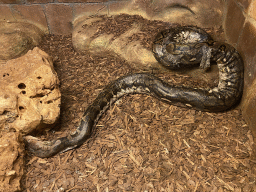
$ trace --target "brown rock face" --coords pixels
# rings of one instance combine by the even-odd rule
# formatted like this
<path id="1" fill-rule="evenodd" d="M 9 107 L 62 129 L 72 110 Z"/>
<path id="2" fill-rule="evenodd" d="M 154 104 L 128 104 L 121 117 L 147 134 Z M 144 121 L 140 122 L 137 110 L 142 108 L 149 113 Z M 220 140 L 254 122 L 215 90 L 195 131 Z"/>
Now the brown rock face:
<path id="1" fill-rule="evenodd" d="M 5 192 L 14 191 L 19 191 L 20 189 L 20 180 L 23 174 L 24 160 L 23 162 L 24 152 L 24 147 L 19 141 L 18 136 L 19 138 L 19 133 L 17 132 L 0 132 L 0 191 L 7 191 Z"/>
<path id="2" fill-rule="evenodd" d="M 144 69 L 154 68 L 161 68 L 153 55 L 152 51 L 144 46 L 143 42 L 137 39 L 132 38 L 138 34 L 144 33 L 142 31 L 145 23 L 143 19 L 140 21 L 135 21 L 118 35 L 113 34 L 106 30 L 97 35 L 97 33 L 101 27 L 107 26 L 106 20 L 108 20 L 108 17 L 94 17 L 86 19 L 82 22 L 75 26 L 72 35 L 72 40 L 74 48 L 79 52 L 83 52 L 88 51 L 93 54 L 102 54 L 102 52 L 111 52 L 120 56 L 136 67 Z M 109 17 L 110 20 L 123 20 L 123 16 L 125 19 L 126 17 L 132 21 L 132 18 L 129 18 L 129 15 L 118 15 L 116 16 Z M 120 26 L 115 26 L 116 29 L 120 28 Z"/>
<path id="3" fill-rule="evenodd" d="M 1 60 L 7 60 L 19 57 L 19 56 L 23 55 L 29 50 L 38 45 L 41 40 L 43 33 L 40 29 L 35 26 L 31 24 L 25 23 L 18 23 L 0 22 L 0 43 L 1 41 L 0 48 L 0 62 L 1 64 Z"/>
<path id="4" fill-rule="evenodd" d="M 59 89 L 59 81 L 56 73 L 53 68 L 53 64 L 51 58 L 43 51 L 36 47 L 25 55 L 16 59 L 10 60 L 4 64 L 0 65 L 0 191 L 16 191 L 20 190 L 20 180 L 23 174 L 24 165 L 23 162 L 24 150 L 23 143 L 18 139 L 23 135 L 28 133 L 36 129 L 42 128 L 53 123 L 58 119 L 60 112 L 61 95 Z"/>
<path id="5" fill-rule="evenodd" d="M 248 89 L 246 93 L 243 97 L 244 97 L 242 101 L 242 109 L 243 115 L 251 129 L 253 135 L 255 139 L 256 137 L 256 120 L 255 116 L 256 110 L 256 80 L 254 80 L 254 81 L 250 87 Z"/>
<path id="6" fill-rule="evenodd" d="M 9 131 L 13 129 L 18 132 L 28 133 L 37 128 L 39 128 L 46 124 L 53 124 L 59 116 L 60 110 L 60 92 L 58 87 L 59 81 L 56 73 L 53 68 L 53 64 L 50 58 L 47 54 L 36 47 L 31 52 L 31 50 L 25 55 L 19 58 L 8 61 L 6 64 L 0 65 L 0 91 L 1 89 L 0 98 L 0 130 Z"/>

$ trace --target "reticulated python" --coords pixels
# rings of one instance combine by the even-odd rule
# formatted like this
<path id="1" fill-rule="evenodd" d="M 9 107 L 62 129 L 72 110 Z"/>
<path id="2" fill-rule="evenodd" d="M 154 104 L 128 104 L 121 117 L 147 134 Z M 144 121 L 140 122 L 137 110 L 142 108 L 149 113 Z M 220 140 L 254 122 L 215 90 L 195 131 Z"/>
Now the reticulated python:
<path id="1" fill-rule="evenodd" d="M 157 60 L 163 65 L 171 69 L 176 69 L 200 63 L 200 68 L 209 68 L 211 62 L 216 62 L 219 69 L 219 81 L 218 86 L 212 89 L 199 89 L 181 87 L 171 85 L 150 74 L 143 74 L 143 73 L 128 75 L 120 78 L 107 85 L 94 101 L 86 110 L 76 131 L 71 135 L 51 141 L 43 141 L 31 136 L 25 136 L 24 139 L 29 150 L 37 156 L 42 157 L 49 157 L 61 152 L 69 150 L 79 146 L 89 138 L 96 123 L 103 113 L 117 100 L 126 94 L 141 93 L 149 94 L 165 102 L 184 107 L 190 107 L 202 111 L 217 112 L 226 110 L 230 108 L 240 100 L 243 88 L 243 62 L 238 52 L 230 44 L 216 42 L 202 29 L 195 27 L 177 27 L 162 32 L 157 35 L 153 45 L 153 52 Z"/>

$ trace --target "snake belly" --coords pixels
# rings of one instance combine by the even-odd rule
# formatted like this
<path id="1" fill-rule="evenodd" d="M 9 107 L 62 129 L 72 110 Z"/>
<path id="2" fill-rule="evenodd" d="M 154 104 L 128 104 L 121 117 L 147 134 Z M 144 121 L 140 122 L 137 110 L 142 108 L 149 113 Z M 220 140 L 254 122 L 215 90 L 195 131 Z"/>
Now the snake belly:
<path id="1" fill-rule="evenodd" d="M 164 66 L 171 69 L 176 69 L 198 64 L 203 68 L 209 68 L 211 63 L 217 63 L 219 71 L 219 85 L 211 89 L 191 88 L 180 86 L 175 86 L 167 83 L 158 78 L 153 75 L 144 73 L 137 73 L 121 77 L 107 85 L 100 93 L 90 106 L 89 105 L 84 114 L 76 131 L 68 136 L 49 141 L 43 141 L 35 137 L 29 135 L 24 137 L 25 144 L 29 150 L 37 156 L 42 158 L 52 156 L 58 153 L 66 151 L 77 147 L 84 143 L 91 135 L 94 127 L 101 116 L 112 104 L 123 96 L 129 94 L 149 94 L 167 103 L 183 107 L 190 107 L 199 111 L 218 112 L 228 110 L 239 101 L 242 95 L 243 87 L 243 62 L 238 52 L 230 44 L 216 42 L 202 29 L 195 27 L 177 27 L 161 32 L 157 35 L 153 45 L 153 53 L 156 59 Z"/>

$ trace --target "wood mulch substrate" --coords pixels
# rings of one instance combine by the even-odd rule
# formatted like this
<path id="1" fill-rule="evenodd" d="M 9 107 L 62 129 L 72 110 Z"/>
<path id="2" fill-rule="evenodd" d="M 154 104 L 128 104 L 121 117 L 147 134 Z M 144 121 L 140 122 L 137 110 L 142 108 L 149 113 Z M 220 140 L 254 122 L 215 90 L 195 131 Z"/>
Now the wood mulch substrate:
<path id="1" fill-rule="evenodd" d="M 237 109 L 221 113 L 209 113 L 168 105 L 150 96 L 144 95 L 132 95 L 124 97 L 108 110 L 98 123 L 95 132 L 92 137 L 79 148 L 45 159 L 27 155 L 27 172 L 24 178 L 23 185 L 27 192 L 38 191 L 129 191 L 216 191 L 251 191 L 256 190 L 255 178 L 256 161 L 253 157 L 253 150 L 254 144 L 251 132 L 241 116 L 241 112 Z M 89 54 L 81 55 L 73 50 L 70 36 L 50 36 L 45 36 L 44 43 L 39 47 L 53 57 L 55 67 L 61 83 L 62 100 L 60 121 L 55 128 L 38 136 L 46 140 L 64 136 L 75 130 L 85 109 L 95 98 L 108 82 L 128 73 L 138 72 L 122 59 L 108 54 L 102 54 L 102 56 L 93 56 Z M 184 84 L 188 86 L 200 86 L 206 83 L 195 81 L 189 76 L 177 74 L 169 74 L 168 72 L 155 74 L 168 82 L 174 84 Z"/>
<path id="2" fill-rule="evenodd" d="M 113 40 L 126 32 L 130 29 L 135 25 L 140 26 L 140 32 L 134 34 L 128 38 L 128 41 L 134 41 L 138 40 L 142 43 L 144 47 L 151 50 L 152 46 L 152 42 L 153 42 L 157 33 L 164 30 L 173 27 L 181 26 L 179 24 L 171 23 L 155 20 L 148 20 L 139 15 L 120 14 L 120 15 L 107 16 L 103 15 L 97 16 L 91 16 L 94 17 L 100 18 L 100 20 L 97 20 L 89 24 L 84 24 L 83 27 L 85 28 L 89 26 L 97 26 L 98 28 L 96 32 L 91 38 L 95 38 L 103 34 L 113 34 Z M 224 41 L 223 35 L 219 35 L 224 32 L 221 27 L 217 30 L 213 30 L 210 28 L 204 28 L 214 39 L 218 39 L 218 41 Z"/>

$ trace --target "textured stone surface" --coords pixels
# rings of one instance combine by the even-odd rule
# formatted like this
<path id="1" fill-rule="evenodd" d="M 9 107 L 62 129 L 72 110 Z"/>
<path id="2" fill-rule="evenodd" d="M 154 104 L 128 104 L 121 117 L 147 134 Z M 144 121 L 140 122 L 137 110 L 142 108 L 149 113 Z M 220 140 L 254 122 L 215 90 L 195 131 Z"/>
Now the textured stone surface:
<path id="1" fill-rule="evenodd" d="M 24 165 L 24 145 L 21 141 L 22 135 L 26 134 L 36 129 L 40 129 L 55 123 L 59 116 L 60 112 L 60 99 L 61 95 L 58 87 L 59 81 L 56 73 L 53 68 L 53 64 L 51 58 L 44 52 L 36 47 L 32 50 L 29 50 L 25 55 L 18 58 L 10 60 L 0 65 L 0 191 L 20 191 L 20 180 L 23 175 Z"/>
<path id="2" fill-rule="evenodd" d="M 56 73 L 53 68 L 53 64 L 50 57 L 46 53 L 35 47 L 31 52 L 31 50 L 24 56 L 9 61 L 5 64 L 0 65 L 0 130 L 10 131 L 14 129 L 17 132 L 25 133 L 25 134 L 30 132 L 37 128 L 38 129 L 54 123 L 58 119 L 60 111 L 60 96 L 61 96 L 58 85 L 59 81 Z"/>
<path id="3" fill-rule="evenodd" d="M 3 21 L 8 22 L 6 21 L 10 22 L 13 21 L 11 22 L 15 21 L 15 19 L 12 14 L 11 10 L 10 5 L 8 5 L 0 4 L 0 19 L 1 23 Z"/>
<path id="4" fill-rule="evenodd" d="M 256 60 L 256 51 L 255 47 L 256 41 L 256 29 L 252 23 L 248 22 L 246 22 L 239 40 L 237 48 L 238 50 L 241 54 L 243 58 L 245 67 L 244 68 L 244 91 L 241 105 L 242 107 L 242 112 L 245 119 L 247 123 L 251 129 L 255 140 L 256 136 L 256 103 L 256 79 L 255 81 L 256 75 L 256 70 L 255 66 Z"/>
<path id="5" fill-rule="evenodd" d="M 157 1 L 147 0 L 123 0 L 118 1 L 110 0 L 61 0 L 57 1 L 49 0 L 29 0 L 13 1 L 4 0 L 4 2 L 15 3 L 11 6 L 4 4 L 0 5 L 0 20 L 5 20 L 31 23 L 37 26 L 45 32 L 49 32 L 53 34 L 71 34 L 72 30 L 72 22 L 76 21 L 76 19 L 83 16 L 105 14 L 110 15 L 122 13 L 133 14 L 137 14 L 149 19 L 154 19 L 185 24 L 209 27 L 221 26 L 222 22 L 222 14 L 224 7 L 222 0 L 211 0 L 213 1 L 203 0 L 194 1 L 188 0 L 161 0 Z"/>
<path id="6" fill-rule="evenodd" d="M 59 2 L 68 3 L 74 3 L 72 2 L 79 3 L 100 3 L 108 1 L 109 0 L 58 0 Z"/>
<path id="7" fill-rule="evenodd" d="M 35 46 L 38 45 L 41 40 L 43 35 L 42 31 L 38 28 L 31 24 L 25 23 L 0 22 L 0 43 L 1 41 L 0 48 L 0 61 L 3 60 L 7 60 L 15 58 L 20 56 L 24 54 Z"/>
<path id="8" fill-rule="evenodd" d="M 31 3 L 36 4 L 41 4 L 48 3 L 52 3 L 55 1 L 53 0 L 27 0 L 27 2 L 33 4 Z"/>
<path id="9" fill-rule="evenodd" d="M 224 21 L 224 25 L 223 26 L 225 30 L 226 38 L 230 44 L 231 44 L 236 47 L 239 36 L 240 35 L 245 21 L 245 17 L 240 7 L 232 0 L 229 0 L 227 4 L 227 13 L 226 17 Z"/>
<path id="10" fill-rule="evenodd" d="M 256 29 L 253 24 L 252 24 L 249 22 L 247 22 L 244 27 L 243 31 L 240 37 L 237 48 L 238 50 L 241 54 L 243 58 L 245 67 L 244 76 L 245 88 L 245 93 L 251 85 L 253 81 L 256 77 L 256 70 L 255 66 L 256 58 L 256 51 L 255 47 L 256 41 Z"/>
<path id="11" fill-rule="evenodd" d="M 22 175 L 23 177 L 24 163 L 24 146 L 19 140 L 19 133 L 17 132 L 6 132 L 0 131 L 0 191 L 12 192 L 21 190 L 20 189 L 20 182 Z"/>
<path id="12" fill-rule="evenodd" d="M 83 23 L 85 17 L 86 18 L 89 17 L 91 15 L 97 14 L 100 15 L 108 14 L 108 10 L 106 5 L 102 4 L 86 4 L 78 3 L 73 6 L 73 14 L 75 18 L 74 22 L 73 20 L 73 25 L 78 25 L 76 24 L 80 22 L 80 19 Z"/>
<path id="13" fill-rule="evenodd" d="M 0 3 L 7 4 L 22 4 L 22 0 L 0 0 Z"/>
<path id="14" fill-rule="evenodd" d="M 47 4 L 45 7 L 45 12 L 47 16 L 49 27 L 50 33 L 55 34 L 63 34 L 61 35 L 71 34 L 72 28 L 72 23 L 71 25 L 72 19 L 72 8 L 70 5 L 62 4 Z"/>
<path id="15" fill-rule="evenodd" d="M 256 2 L 251 0 L 248 2 L 250 2 L 250 6 L 248 7 L 249 11 L 249 16 L 255 19 L 256 19 Z"/>
<path id="16" fill-rule="evenodd" d="M 243 115 L 245 119 L 252 131 L 254 138 L 256 138 L 256 116 L 255 118 L 256 110 L 256 80 L 254 80 L 254 82 L 248 89 L 246 93 L 246 95 L 244 95 L 243 102 L 242 110 L 243 114 Z"/>
<path id="17" fill-rule="evenodd" d="M 49 33 L 48 28 L 47 20 L 42 6 L 40 5 L 26 5 L 28 6 L 20 5 L 16 5 L 12 6 L 12 11 L 14 18 L 20 22 L 24 22 L 28 21 L 33 24 L 39 28 L 45 33 Z"/>
<path id="18" fill-rule="evenodd" d="M 216 0 L 211 1 L 205 0 L 192 1 L 190 0 L 174 0 L 168 1 L 164 0 L 156 1 L 146 0 L 142 1 L 138 0 L 133 0 L 129 1 L 120 1 L 114 2 L 109 5 L 109 14 L 112 15 L 122 13 L 133 14 L 137 14 L 142 16 L 148 19 L 157 20 L 161 20 L 169 22 L 175 22 L 183 24 L 203 26 L 206 27 L 212 27 L 221 26 L 222 22 L 222 14 L 224 7 L 222 1 Z"/>
<path id="19" fill-rule="evenodd" d="M 89 51 L 94 54 L 100 54 L 103 52 L 113 52 L 121 56 L 125 59 L 130 63 L 135 64 L 139 68 L 147 69 L 151 68 L 155 66 L 160 67 L 160 66 L 154 57 L 152 52 L 144 47 L 141 42 L 136 40 L 134 41 L 128 41 L 132 36 L 141 32 L 142 23 L 134 23 L 133 26 L 118 37 L 113 39 L 113 34 L 104 33 L 99 36 L 95 38 L 94 35 L 98 29 L 98 25 L 90 25 L 94 22 L 103 20 L 101 19 L 103 18 L 96 17 L 87 19 L 83 22 L 78 24 L 74 29 L 72 35 L 72 39 L 73 45 L 76 50 L 80 52 L 84 52 L 85 50 Z M 101 22 L 97 23 L 100 25 Z"/>
<path id="20" fill-rule="evenodd" d="M 253 1 L 254 0 L 237 0 L 238 4 L 242 6 L 245 10 L 246 12 L 249 6 Z"/>

